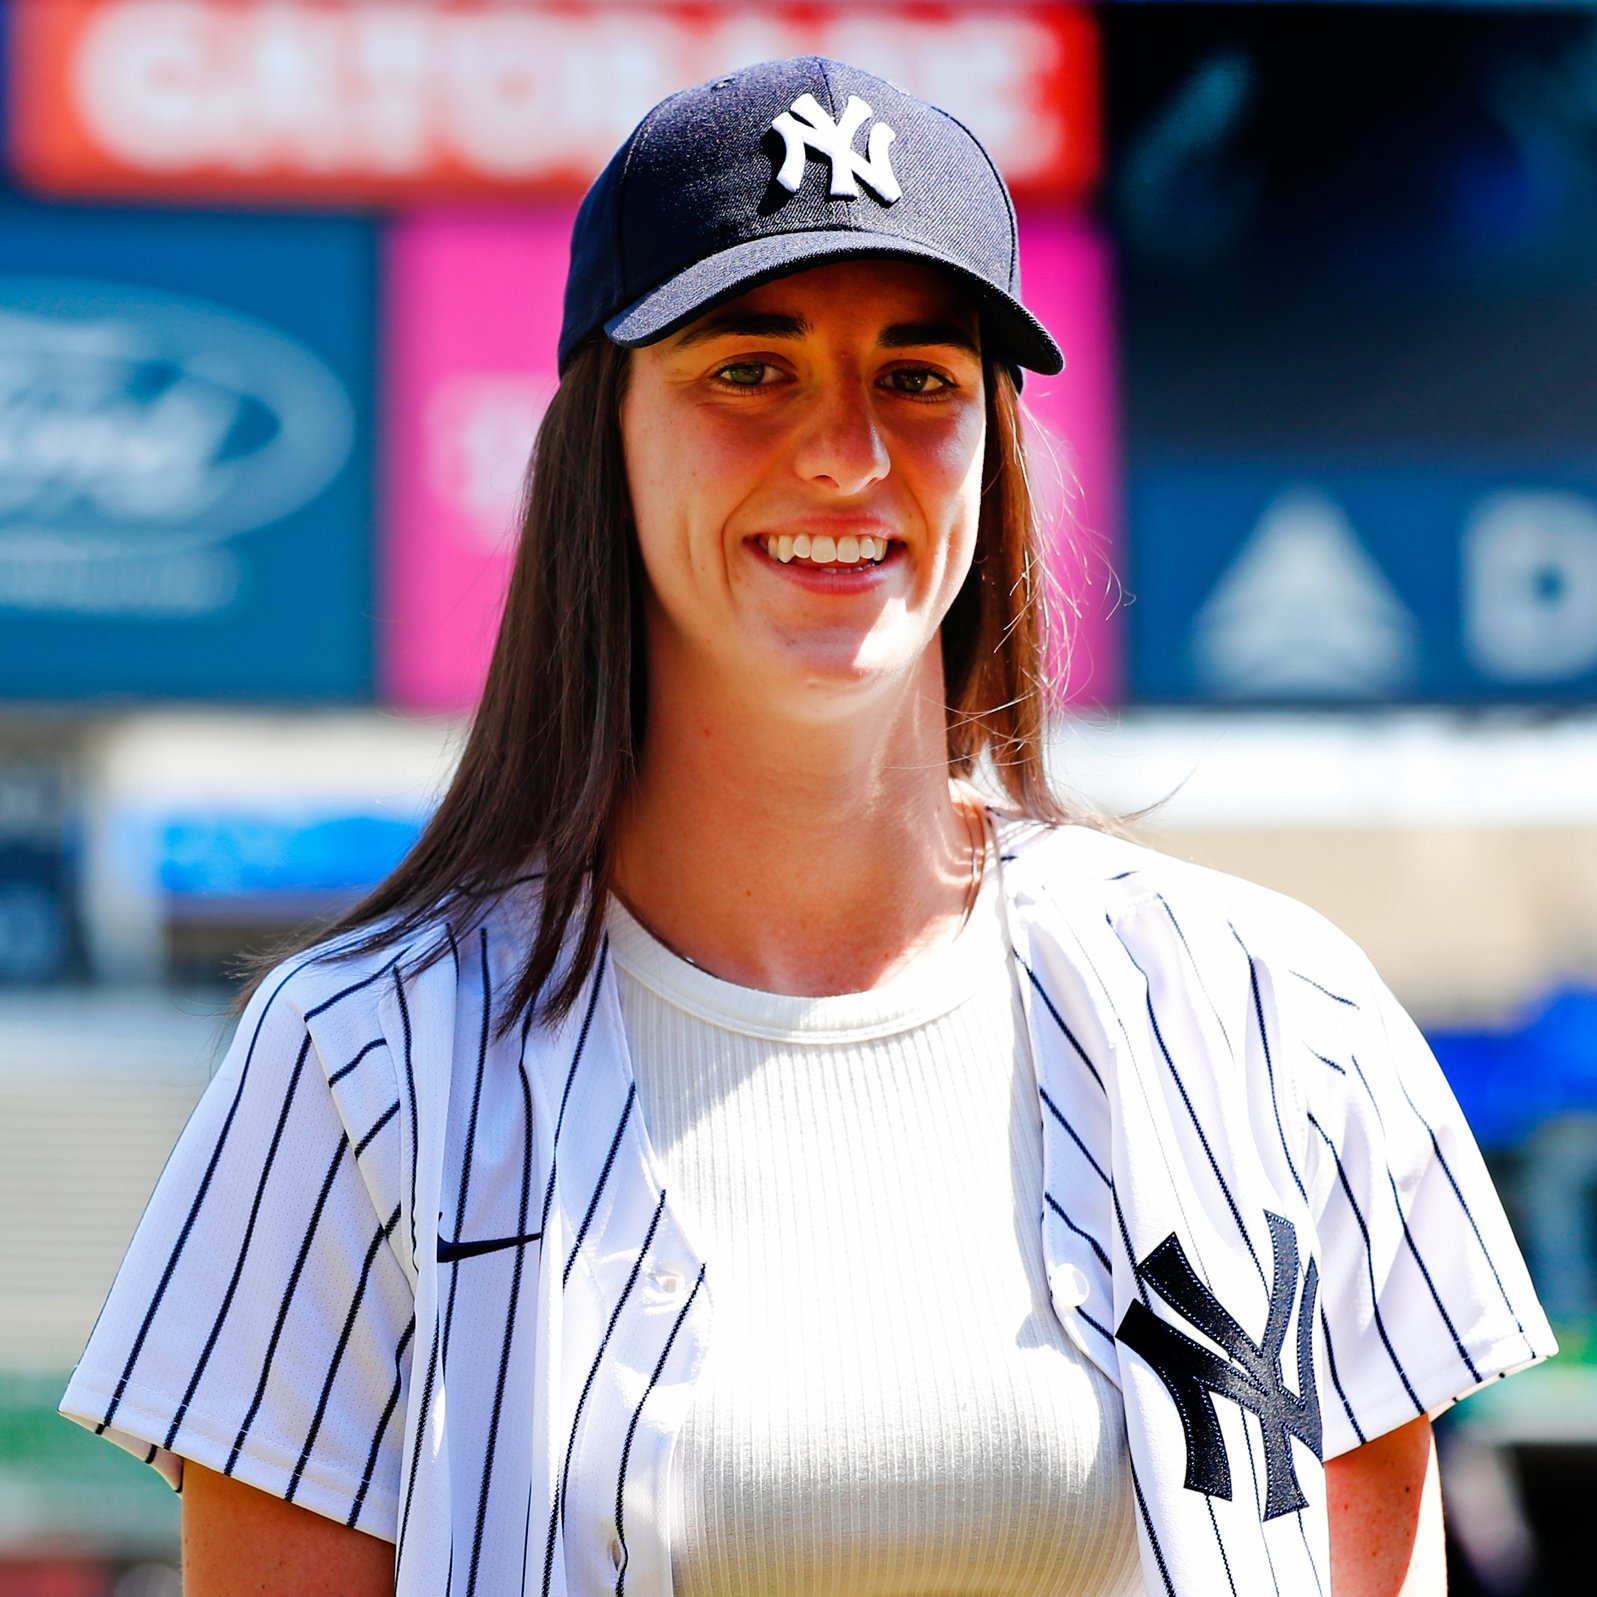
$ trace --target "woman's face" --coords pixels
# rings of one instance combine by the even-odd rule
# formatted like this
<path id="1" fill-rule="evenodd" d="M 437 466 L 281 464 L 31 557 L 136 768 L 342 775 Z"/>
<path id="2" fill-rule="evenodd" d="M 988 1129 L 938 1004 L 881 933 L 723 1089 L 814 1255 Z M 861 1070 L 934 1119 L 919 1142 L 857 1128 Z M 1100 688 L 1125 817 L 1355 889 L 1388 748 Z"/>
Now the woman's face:
<path id="1" fill-rule="evenodd" d="M 651 671 L 703 673 L 720 693 L 827 714 L 876 685 L 940 669 L 936 632 L 969 569 L 976 542 L 985 423 L 978 317 L 950 276 L 916 263 L 877 259 L 828 264 L 755 287 L 659 343 L 634 352 L 621 421 L 628 482 L 648 588 L 646 611 Z M 918 685 L 941 693 L 941 675 Z"/>

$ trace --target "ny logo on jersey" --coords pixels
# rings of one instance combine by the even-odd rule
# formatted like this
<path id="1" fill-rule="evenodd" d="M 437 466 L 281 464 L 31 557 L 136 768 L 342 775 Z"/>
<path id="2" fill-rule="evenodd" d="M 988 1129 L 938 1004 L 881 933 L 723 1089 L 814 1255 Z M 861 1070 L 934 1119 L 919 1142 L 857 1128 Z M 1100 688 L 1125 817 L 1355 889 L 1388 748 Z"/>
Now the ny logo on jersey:
<path id="1" fill-rule="evenodd" d="M 808 150 L 831 162 L 830 197 L 859 197 L 858 181 L 864 181 L 884 204 L 892 205 L 903 193 L 890 164 L 887 152 L 896 132 L 880 120 L 870 131 L 865 157 L 853 150 L 853 139 L 863 122 L 873 114 L 869 103 L 851 94 L 840 121 L 836 122 L 807 91 L 793 102 L 791 109 L 777 116 L 771 126 L 784 140 L 784 157 L 774 180 L 791 194 L 797 192 L 803 179 Z"/>
<path id="2" fill-rule="evenodd" d="M 1263 1340 L 1256 1344 L 1193 1271 L 1175 1234 L 1166 1238 L 1137 1267 L 1137 1275 L 1188 1322 L 1226 1352 L 1226 1359 L 1160 1318 L 1140 1301 L 1131 1303 L 1118 1329 L 1118 1339 L 1148 1362 L 1172 1394 L 1187 1439 L 1186 1488 L 1230 1500 L 1232 1493 L 1230 1468 L 1211 1394 L 1227 1398 L 1257 1416 L 1263 1439 L 1267 1480 L 1264 1520 L 1303 1508 L 1307 1501 L 1299 1485 L 1288 1439 L 1292 1435 L 1321 1457 L 1322 1430 L 1313 1360 L 1313 1327 L 1318 1285 L 1317 1265 L 1310 1259 L 1304 1280 L 1297 1321 L 1297 1394 L 1285 1388 L 1281 1354 L 1296 1291 L 1298 1252 L 1294 1228 L 1286 1219 L 1265 1211 L 1272 1242 L 1274 1278 Z"/>

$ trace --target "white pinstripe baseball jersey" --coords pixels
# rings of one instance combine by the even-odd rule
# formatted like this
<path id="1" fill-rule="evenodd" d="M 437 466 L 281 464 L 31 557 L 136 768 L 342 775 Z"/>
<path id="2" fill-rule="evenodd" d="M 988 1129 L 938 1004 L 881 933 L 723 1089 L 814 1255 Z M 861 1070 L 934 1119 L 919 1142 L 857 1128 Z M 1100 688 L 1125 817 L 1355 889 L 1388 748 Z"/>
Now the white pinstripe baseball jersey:
<path id="1" fill-rule="evenodd" d="M 535 906 L 530 885 L 505 895 L 485 922 L 348 962 L 307 955 L 263 984 L 161 1179 L 61 1406 L 174 1476 L 183 1455 L 396 1542 L 396 1587 L 403 1597 L 670 1591 L 664 1491 L 670 1452 L 712 1332 L 713 1272 L 673 1214 L 640 1116 L 612 970 L 603 952 L 582 1001 L 562 1025 L 494 1033 Z M 1310 911 L 1276 894 L 1082 828 L 1000 824 L 1008 928 L 1026 996 L 1046 1176 L 1040 1230 L 1055 1313 L 1123 1393 L 1147 1589 L 1176 1595 L 1329 1592 L 1321 1462 L 1554 1351 L 1554 1343 L 1472 1139 L 1425 1044 L 1354 945 Z"/>

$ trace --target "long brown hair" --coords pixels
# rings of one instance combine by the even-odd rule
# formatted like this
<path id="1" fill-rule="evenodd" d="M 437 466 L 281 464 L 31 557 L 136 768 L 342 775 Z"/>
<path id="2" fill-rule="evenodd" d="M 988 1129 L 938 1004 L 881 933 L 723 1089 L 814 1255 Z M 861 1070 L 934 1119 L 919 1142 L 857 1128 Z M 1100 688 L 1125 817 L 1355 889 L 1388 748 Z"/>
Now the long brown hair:
<path id="1" fill-rule="evenodd" d="M 502 1024 L 561 1019 L 577 1001 L 597 956 L 614 864 L 615 823 L 644 736 L 645 672 L 640 603 L 643 579 L 626 482 L 619 417 L 629 371 L 627 351 L 602 338 L 577 351 L 537 431 L 525 492 L 519 546 L 483 695 L 453 781 L 416 844 L 391 875 L 320 935 L 343 940 L 340 954 L 356 954 L 406 939 L 443 915 L 466 925 L 517 877 L 540 875 L 538 921 Z M 950 770 L 969 777 L 984 757 L 1014 808 L 1039 821 L 1066 819 L 1044 776 L 1042 747 L 1045 708 L 1043 575 L 1013 377 L 1005 365 L 986 362 L 987 425 L 982 496 L 974 564 L 942 624 Z M 576 918 L 576 938 L 566 954 L 567 926 Z"/>

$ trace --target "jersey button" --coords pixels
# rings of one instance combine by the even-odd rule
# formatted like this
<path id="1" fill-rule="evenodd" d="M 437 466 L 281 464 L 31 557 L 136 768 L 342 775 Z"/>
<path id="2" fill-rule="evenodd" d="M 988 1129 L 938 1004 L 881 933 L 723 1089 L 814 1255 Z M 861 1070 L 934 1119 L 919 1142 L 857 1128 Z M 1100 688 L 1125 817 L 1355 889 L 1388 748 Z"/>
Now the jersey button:
<path id="1" fill-rule="evenodd" d="M 656 1282 L 661 1291 L 669 1295 L 673 1295 L 679 1291 L 682 1285 L 682 1276 L 673 1270 L 665 1270 L 658 1273 L 656 1277 Z"/>
<path id="2" fill-rule="evenodd" d="M 1089 1295 L 1089 1284 L 1085 1275 L 1077 1266 L 1066 1263 L 1056 1267 L 1049 1275 L 1049 1287 L 1056 1307 L 1060 1309 L 1074 1309 L 1085 1303 Z"/>
<path id="3" fill-rule="evenodd" d="M 623 1549 L 620 1541 L 617 1536 L 612 1535 L 609 1541 L 608 1550 L 613 1567 L 619 1570 L 621 1565 Z"/>

